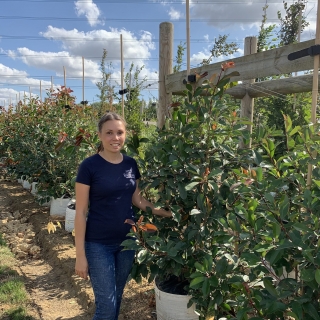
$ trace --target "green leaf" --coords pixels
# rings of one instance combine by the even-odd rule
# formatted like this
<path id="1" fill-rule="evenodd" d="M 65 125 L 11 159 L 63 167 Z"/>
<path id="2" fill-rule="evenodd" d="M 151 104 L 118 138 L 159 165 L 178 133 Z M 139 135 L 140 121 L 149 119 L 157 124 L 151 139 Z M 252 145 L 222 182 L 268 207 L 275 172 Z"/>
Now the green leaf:
<path id="1" fill-rule="evenodd" d="M 278 295 L 276 290 L 272 284 L 273 283 L 269 280 L 265 278 L 264 277 L 263 281 L 265 289 L 269 292 L 272 296 L 277 297 Z"/>
<path id="2" fill-rule="evenodd" d="M 187 197 L 187 192 L 185 187 L 182 183 L 178 183 L 178 189 L 181 197 L 184 201 Z"/>
<path id="3" fill-rule="evenodd" d="M 315 278 L 318 284 L 320 285 L 320 271 L 318 268 L 315 273 Z"/>
<path id="4" fill-rule="evenodd" d="M 199 214 L 202 212 L 197 209 L 192 209 L 190 213 L 190 215 L 194 215 Z"/>
<path id="5" fill-rule="evenodd" d="M 246 252 L 241 254 L 241 259 L 245 260 L 248 264 L 249 266 L 253 266 L 260 262 L 260 257 L 253 253 Z"/>
<path id="6" fill-rule="evenodd" d="M 320 318 L 319 314 L 316 309 L 312 303 L 307 303 L 303 305 L 303 307 L 304 311 L 310 315 L 314 320 L 320 320 Z"/>
<path id="7" fill-rule="evenodd" d="M 272 224 L 273 233 L 273 237 L 276 239 L 278 238 L 281 232 L 281 227 L 279 223 L 277 222 L 276 222 Z"/>
<path id="8" fill-rule="evenodd" d="M 194 266 L 195 266 L 196 269 L 202 272 L 205 272 L 206 271 L 204 266 L 199 263 L 200 262 L 195 262 Z"/>
<path id="9" fill-rule="evenodd" d="M 271 266 L 279 261 L 282 257 L 284 253 L 284 250 L 280 250 L 277 248 L 278 249 L 273 249 L 268 252 L 265 257 L 268 262 L 269 262 Z"/>
<path id="10" fill-rule="evenodd" d="M 299 303 L 293 302 L 292 301 L 291 305 L 290 305 L 292 310 L 297 316 L 296 320 L 300 320 L 303 319 L 303 312 L 302 307 Z"/>
<path id="11" fill-rule="evenodd" d="M 137 260 L 139 264 L 140 264 L 145 261 L 146 257 L 147 257 L 148 251 L 146 250 L 142 250 L 138 252 L 137 256 Z"/>
<path id="12" fill-rule="evenodd" d="M 196 278 L 204 276 L 203 275 L 203 273 L 199 272 L 195 272 L 191 274 L 190 277 L 192 279 Z"/>
<path id="13" fill-rule="evenodd" d="M 309 227 L 306 225 L 302 223 L 296 222 L 291 226 L 293 227 L 297 230 L 299 231 L 303 231 L 307 232 L 311 231 Z"/>
<path id="14" fill-rule="evenodd" d="M 132 140 L 133 146 L 137 149 L 138 149 L 140 144 L 139 142 L 139 138 L 137 134 L 135 134 L 132 136 Z"/>
<path id="15" fill-rule="evenodd" d="M 185 187 L 186 190 L 189 191 L 193 189 L 193 188 L 199 184 L 199 182 L 193 182 L 191 183 L 186 186 Z"/>
<path id="16" fill-rule="evenodd" d="M 290 131 L 292 127 L 292 121 L 290 117 L 291 116 L 285 115 L 284 114 L 285 126 L 286 132 L 290 132 Z"/>
<path id="17" fill-rule="evenodd" d="M 261 167 L 257 167 L 259 168 L 256 168 L 256 175 L 257 175 L 256 177 L 257 181 L 261 182 L 263 179 L 263 171 Z"/>
<path id="18" fill-rule="evenodd" d="M 263 160 L 262 156 L 258 151 L 254 150 L 253 151 L 253 157 L 255 163 L 257 163 L 255 164 L 259 166 L 260 164 Z"/>
<path id="19" fill-rule="evenodd" d="M 206 278 L 205 276 L 201 276 L 201 277 L 194 278 L 190 283 L 190 287 L 194 289 L 199 288 L 199 284 L 201 284 Z"/>
<path id="20" fill-rule="evenodd" d="M 280 215 L 281 219 L 285 219 L 289 213 L 290 208 L 290 204 L 289 199 L 287 195 L 286 194 L 283 200 L 280 204 L 280 209 L 279 207 Z"/>
<path id="21" fill-rule="evenodd" d="M 213 287 L 218 287 L 219 281 L 217 277 L 213 275 L 211 275 L 209 279 L 210 282 L 210 286 Z"/>
<path id="22" fill-rule="evenodd" d="M 217 275 L 222 274 L 225 272 L 228 265 L 228 263 L 227 259 L 223 257 L 219 260 L 218 261 L 216 264 L 216 271 Z"/>
<path id="23" fill-rule="evenodd" d="M 182 124 L 185 125 L 186 123 L 186 114 L 179 112 L 178 113 L 178 117 Z"/>
<path id="24" fill-rule="evenodd" d="M 302 269 L 301 272 L 301 279 L 304 281 L 309 282 L 314 281 L 315 277 L 315 271 L 312 269 Z"/>
<path id="25" fill-rule="evenodd" d="M 291 136 L 295 134 L 300 130 L 301 130 L 301 127 L 300 126 L 296 126 L 291 132 L 290 130 L 289 136 Z"/>
<path id="26" fill-rule="evenodd" d="M 202 291 L 204 298 L 207 298 L 210 292 L 210 283 L 208 278 L 205 278 L 205 279 L 202 286 Z"/>

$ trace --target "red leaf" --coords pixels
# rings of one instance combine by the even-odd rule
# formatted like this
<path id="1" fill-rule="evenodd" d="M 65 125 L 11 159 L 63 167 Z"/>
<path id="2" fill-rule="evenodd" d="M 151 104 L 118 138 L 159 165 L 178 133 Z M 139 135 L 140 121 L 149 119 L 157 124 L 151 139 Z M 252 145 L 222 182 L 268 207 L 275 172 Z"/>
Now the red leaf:
<path id="1" fill-rule="evenodd" d="M 156 226 L 152 224 L 148 223 L 145 224 L 138 227 L 143 231 L 148 232 L 156 232 L 158 230 Z"/>
<path id="2" fill-rule="evenodd" d="M 134 221 L 130 219 L 126 219 L 124 223 L 131 224 L 129 225 L 135 226 L 135 222 Z"/>

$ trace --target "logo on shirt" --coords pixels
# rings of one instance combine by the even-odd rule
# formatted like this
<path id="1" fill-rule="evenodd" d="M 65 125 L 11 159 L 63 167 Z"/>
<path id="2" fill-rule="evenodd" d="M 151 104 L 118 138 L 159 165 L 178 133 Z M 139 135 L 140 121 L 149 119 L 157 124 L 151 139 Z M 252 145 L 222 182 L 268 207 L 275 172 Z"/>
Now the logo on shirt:
<path id="1" fill-rule="evenodd" d="M 132 184 L 133 186 L 135 183 L 135 174 L 132 172 L 132 168 L 128 170 L 123 174 L 125 178 L 130 179 L 130 181 Z"/>

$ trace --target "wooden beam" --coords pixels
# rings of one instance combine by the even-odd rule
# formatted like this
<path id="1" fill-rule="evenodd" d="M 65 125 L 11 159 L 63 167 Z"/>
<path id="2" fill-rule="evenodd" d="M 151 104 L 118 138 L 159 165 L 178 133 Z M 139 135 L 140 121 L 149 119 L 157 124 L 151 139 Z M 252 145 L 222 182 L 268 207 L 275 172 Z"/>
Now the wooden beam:
<path id="1" fill-rule="evenodd" d="M 232 81 L 247 80 L 255 78 L 259 78 L 277 75 L 308 70 L 313 69 L 313 57 L 309 56 L 298 59 L 294 61 L 290 61 L 286 58 L 290 53 L 310 47 L 315 44 L 315 39 L 307 41 L 289 45 L 274 49 L 228 60 L 235 62 L 235 69 L 229 69 L 226 74 L 230 73 L 235 70 L 239 72 L 240 76 L 231 78 Z M 166 75 L 165 82 L 167 93 L 176 92 L 185 90 L 185 86 L 182 81 L 187 78 L 187 71 L 183 71 L 174 74 Z M 207 71 L 211 75 L 215 73 L 218 74 L 221 69 L 221 63 L 215 63 L 213 64 L 191 69 L 190 74 L 197 72 L 200 74 Z"/>
<path id="2" fill-rule="evenodd" d="M 225 93 L 230 95 L 237 99 L 242 99 L 247 92 L 250 97 L 255 98 L 269 96 L 271 95 L 278 96 L 296 93 L 309 92 L 313 91 L 312 90 L 313 77 L 314 76 L 311 74 L 300 76 L 259 82 L 252 84 L 240 84 L 232 88 L 226 90 Z M 319 86 L 318 86 L 320 91 L 320 84 Z M 319 75 L 320 78 L 320 72 Z"/>

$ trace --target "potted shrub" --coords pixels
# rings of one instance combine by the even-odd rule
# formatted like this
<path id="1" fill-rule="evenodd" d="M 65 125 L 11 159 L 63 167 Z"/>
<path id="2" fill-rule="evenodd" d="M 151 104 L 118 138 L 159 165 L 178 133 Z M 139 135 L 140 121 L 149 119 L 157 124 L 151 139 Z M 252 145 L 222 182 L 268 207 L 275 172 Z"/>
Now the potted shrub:
<path id="1" fill-rule="evenodd" d="M 143 171 L 142 189 L 148 193 L 156 193 L 158 205 L 170 207 L 173 213 L 173 219 L 160 219 L 149 214 L 144 218 L 145 222 L 151 222 L 158 230 L 152 233 L 135 223 L 131 233 L 132 239 L 125 240 L 124 245 L 137 251 L 135 264 L 131 276 L 138 281 L 143 277 L 156 281 L 157 288 L 168 292 L 189 295 L 189 308 L 193 303 L 200 319 L 256 319 L 320 319 L 320 256 L 319 249 L 320 187 L 319 124 L 293 128 L 289 117 L 284 117 L 285 132 L 278 132 L 268 128 L 258 127 L 254 136 L 252 150 L 238 149 L 239 138 L 246 140 L 250 138 L 246 130 L 246 123 L 237 117 L 236 107 L 223 97 L 223 88 L 229 80 L 222 77 L 215 85 L 208 83 L 199 88 L 187 84 L 186 98 L 184 106 L 175 105 L 164 129 L 159 131 L 157 139 L 147 150 L 143 159 L 138 157 L 139 139 L 135 138 L 128 146 L 131 151 L 136 153 L 139 164 Z M 281 136 L 286 147 L 283 155 L 277 159 L 275 137 Z M 308 168 L 313 168 L 313 179 L 310 185 L 305 184 Z M 211 90 L 211 95 L 202 95 Z"/>
<path id="2" fill-rule="evenodd" d="M 164 129 L 159 131 L 157 141 L 146 151 L 144 159 L 138 159 L 139 165 L 143 170 L 143 180 L 140 187 L 146 191 L 156 190 L 159 205 L 170 208 L 173 213 L 173 219 L 160 219 L 148 216 L 158 229 L 157 234 L 150 236 L 142 231 L 134 232 L 136 239 L 125 241 L 124 245 L 137 250 L 137 262 L 132 271 L 132 277 L 136 279 L 148 276 L 151 281 L 157 276 L 156 284 L 159 289 L 174 294 L 189 294 L 191 298 L 189 305 L 195 304 L 199 315 L 203 315 L 219 303 L 219 300 L 209 299 L 213 288 L 219 287 L 219 279 L 212 265 L 219 269 L 231 269 L 234 265 L 228 265 L 225 255 L 234 253 L 232 243 L 221 250 L 215 242 L 219 231 L 224 232 L 225 227 L 220 220 L 226 215 L 225 199 L 230 185 L 226 181 L 233 169 L 239 168 L 242 151 L 238 151 L 239 137 L 243 136 L 244 123 L 239 121 L 235 106 L 227 104 L 223 97 L 223 89 L 228 84 L 230 77 L 239 74 L 235 72 L 223 77 L 224 67 L 219 76 L 214 75 L 200 87 L 196 85 L 187 84 L 186 97 L 184 105 L 174 104 Z M 140 147 L 136 138 L 127 146 L 133 151 Z M 228 234 L 223 236 L 229 239 L 233 236 Z"/>

